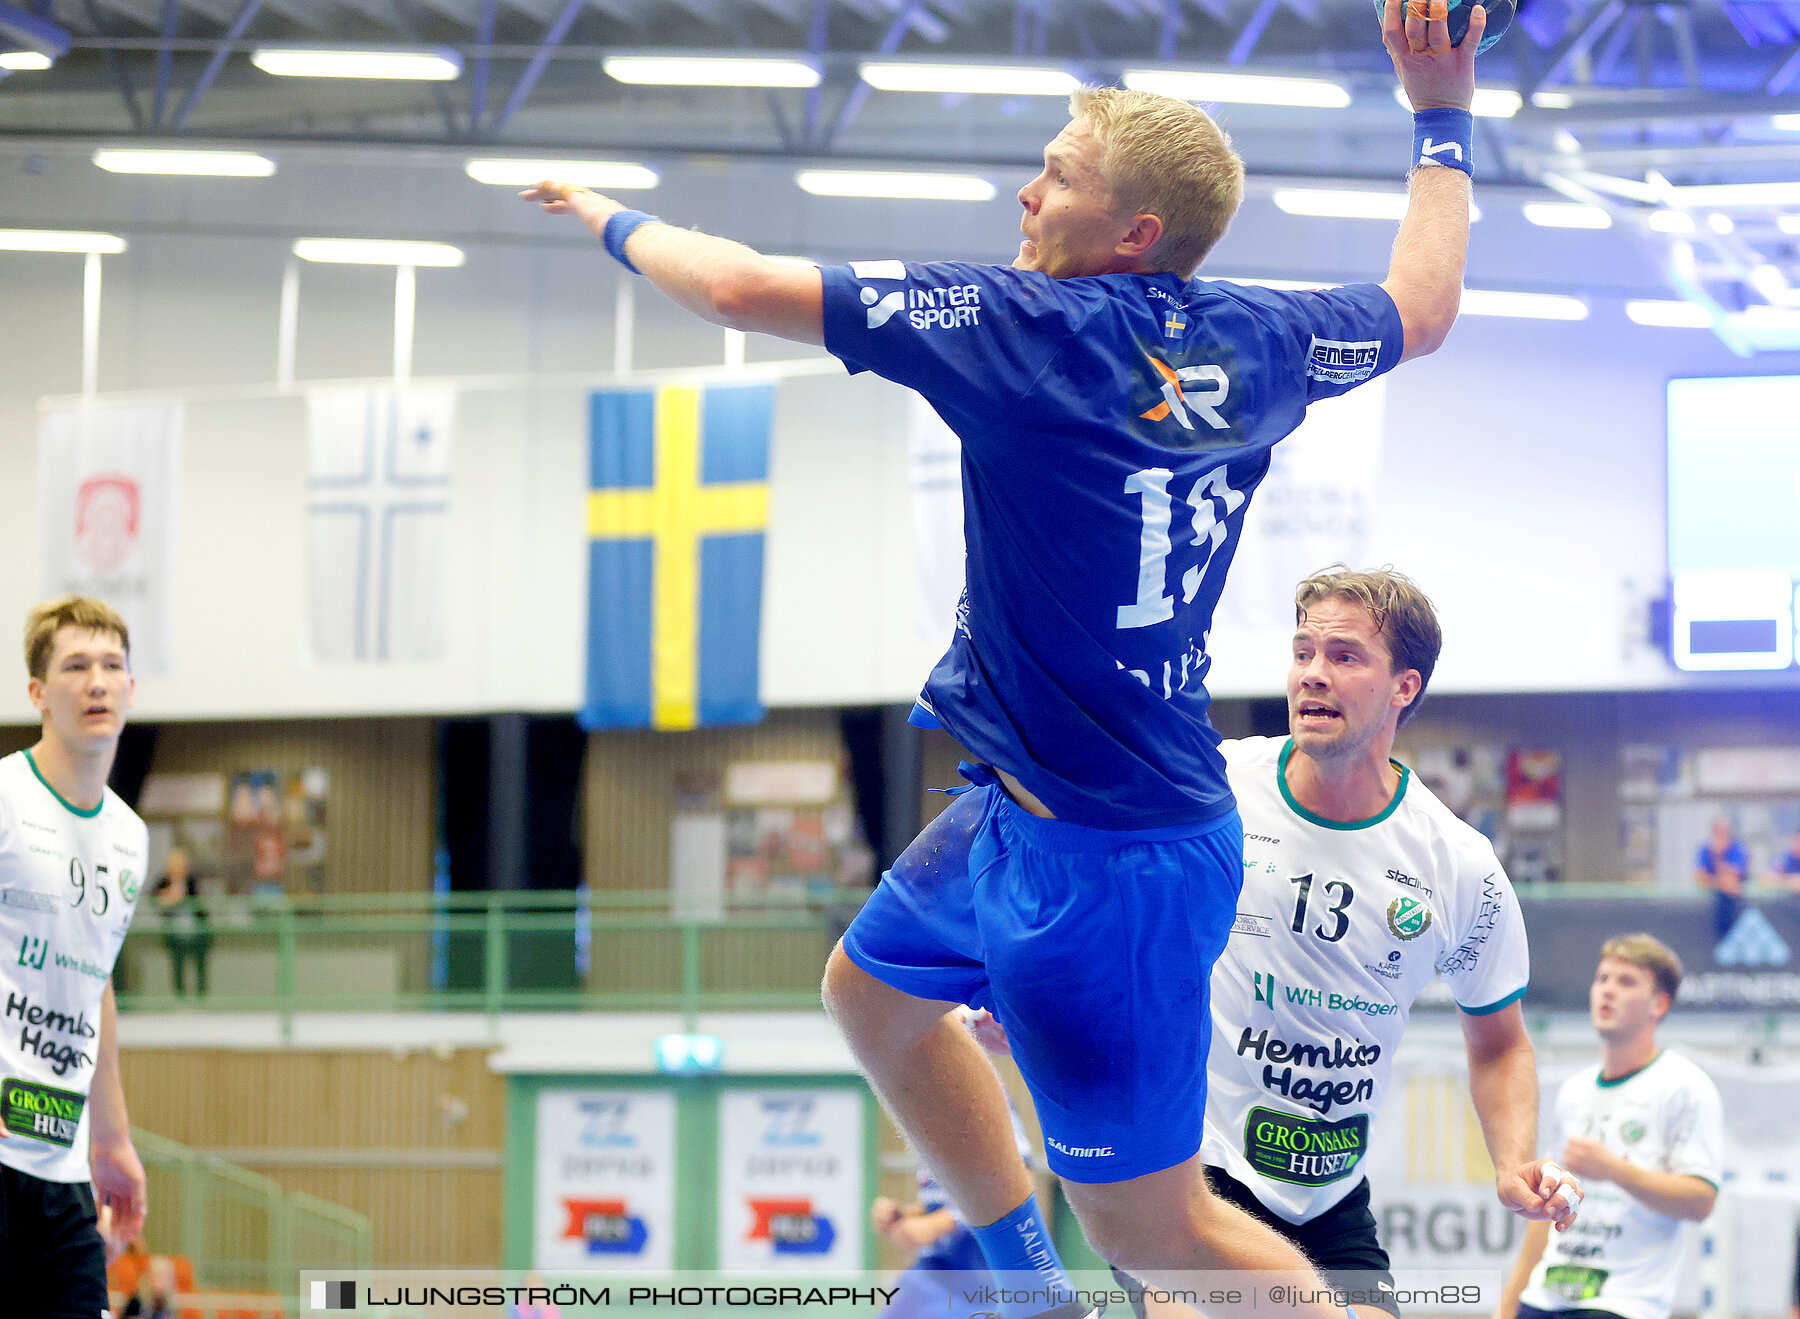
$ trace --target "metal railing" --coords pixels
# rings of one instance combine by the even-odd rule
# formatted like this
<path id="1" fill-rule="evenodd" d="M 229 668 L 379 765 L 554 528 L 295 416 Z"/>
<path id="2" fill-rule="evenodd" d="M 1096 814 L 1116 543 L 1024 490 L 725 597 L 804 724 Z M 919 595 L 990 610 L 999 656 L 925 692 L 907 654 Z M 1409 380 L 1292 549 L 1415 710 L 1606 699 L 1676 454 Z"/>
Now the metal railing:
<path id="1" fill-rule="evenodd" d="M 299 1277 L 305 1271 L 373 1267 L 372 1223 L 361 1214 L 302 1192 L 284 1190 L 278 1183 L 219 1158 L 201 1153 L 152 1133 L 134 1129 L 133 1142 L 148 1175 L 150 1200 L 156 1209 L 148 1223 L 148 1247 L 155 1253 L 186 1256 L 193 1264 L 196 1289 L 228 1293 L 257 1293 L 290 1299 L 299 1296 Z"/>
<path id="2" fill-rule="evenodd" d="M 867 895 L 866 891 L 823 889 L 785 900 L 726 901 L 698 911 L 667 890 L 368 894 L 214 900 L 207 909 L 207 993 L 197 992 L 192 933 L 180 935 L 143 910 L 129 933 L 115 979 L 121 1009 L 242 1011 L 453 1010 L 771 1010 L 816 1007 L 823 964 L 837 935 Z M 173 990 L 171 936 L 188 939 L 186 995 Z"/>

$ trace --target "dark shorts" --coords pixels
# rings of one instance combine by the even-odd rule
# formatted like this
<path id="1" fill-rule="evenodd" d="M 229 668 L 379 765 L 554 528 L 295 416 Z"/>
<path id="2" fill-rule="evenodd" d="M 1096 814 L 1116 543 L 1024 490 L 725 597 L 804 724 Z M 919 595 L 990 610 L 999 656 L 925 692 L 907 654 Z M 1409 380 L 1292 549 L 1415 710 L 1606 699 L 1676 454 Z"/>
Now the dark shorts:
<path id="1" fill-rule="evenodd" d="M 97 1229 L 95 1202 L 88 1184 L 49 1182 L 0 1164 L 0 1297 L 5 1297 L 4 1313 L 43 1319 L 97 1319 L 109 1315 L 104 1248 Z"/>
<path id="2" fill-rule="evenodd" d="M 1249 1188 L 1219 1168 L 1208 1166 L 1205 1174 L 1214 1194 L 1238 1207 L 1297 1246 L 1330 1285 L 1363 1292 L 1365 1298 L 1355 1302 L 1360 1313 L 1374 1308 L 1398 1316 L 1398 1302 L 1393 1299 L 1395 1282 L 1388 1255 L 1380 1245 L 1370 1204 L 1370 1186 L 1365 1178 L 1339 1202 L 1316 1217 L 1301 1224 L 1290 1223 L 1271 1212 L 1257 1200 Z M 1114 1276 L 1124 1285 L 1132 1285 L 1128 1277 L 1114 1269 Z M 1145 1319 L 1141 1301 L 1132 1306 L 1139 1319 Z M 1377 1296 L 1366 1295 L 1373 1288 Z"/>
<path id="3" fill-rule="evenodd" d="M 1209 976 L 1228 936 L 1242 879 L 1242 830 L 1235 812 L 1195 826 L 1127 832 L 1098 830 L 1030 815 L 987 775 L 971 766 L 970 775 L 987 781 L 957 796 L 897 860 L 842 938 L 845 955 L 875 979 L 916 997 L 991 1009 L 1008 1033 L 1011 1050 L 1036 1104 L 1052 1171 L 1074 1182 L 1103 1183 L 1130 1179 L 1185 1162 L 1198 1150 L 1202 1136 L 1207 1048 L 1210 1042 Z"/>

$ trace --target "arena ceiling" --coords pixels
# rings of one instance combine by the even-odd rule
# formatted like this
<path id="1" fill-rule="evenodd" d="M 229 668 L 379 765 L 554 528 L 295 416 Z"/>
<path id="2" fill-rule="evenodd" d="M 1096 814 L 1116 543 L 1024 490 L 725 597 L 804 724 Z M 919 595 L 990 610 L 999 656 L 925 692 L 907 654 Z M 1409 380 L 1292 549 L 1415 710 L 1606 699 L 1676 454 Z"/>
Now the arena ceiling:
<path id="1" fill-rule="evenodd" d="M 1350 94 L 1336 110 L 1228 103 L 1215 109 L 1264 186 L 1290 179 L 1391 186 L 1403 169 L 1408 130 L 1368 0 L 0 0 L 0 46 L 53 51 L 51 68 L 0 75 L 0 139 L 19 151 L 111 145 L 174 145 L 604 157 L 668 168 L 724 156 L 784 162 L 1029 167 L 1066 116 L 1062 97 L 874 91 L 860 69 L 870 57 L 1058 67 L 1085 81 L 1115 82 L 1129 69 L 1186 68 L 1331 79 Z M 1479 119 L 1480 178 L 1580 204 L 1653 246 L 1673 290 L 1708 310 L 1721 334 L 1748 305 L 1766 304 L 1783 324 L 1734 347 L 1800 349 L 1800 0 L 1525 0 L 1511 32 L 1477 65 L 1482 86 L 1516 92 L 1516 113 Z M 816 88 L 768 90 L 630 85 L 606 74 L 602 59 L 626 52 L 790 55 L 823 73 Z M 253 50 L 283 44 L 440 49 L 461 60 L 459 77 L 432 83 L 274 77 L 251 64 Z"/>

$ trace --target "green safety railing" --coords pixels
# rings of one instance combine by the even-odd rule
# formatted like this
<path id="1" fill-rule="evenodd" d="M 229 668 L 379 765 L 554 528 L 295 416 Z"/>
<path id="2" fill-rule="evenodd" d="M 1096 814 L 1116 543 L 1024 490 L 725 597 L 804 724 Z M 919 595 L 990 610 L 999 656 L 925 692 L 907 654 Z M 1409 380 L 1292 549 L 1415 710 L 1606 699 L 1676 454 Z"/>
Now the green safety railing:
<path id="1" fill-rule="evenodd" d="M 184 937 L 142 907 L 120 957 L 115 982 L 121 1009 L 245 1011 L 444 1010 L 768 1010 L 816 1007 L 823 964 L 838 934 L 868 894 L 865 890 L 813 889 L 791 900 L 727 901 L 706 910 L 674 908 L 670 891 L 572 891 L 449 894 L 411 893 L 216 899 L 208 904 L 207 993 L 198 993 L 193 955 L 187 954 L 188 994 L 174 991 L 171 940 Z"/>
<path id="2" fill-rule="evenodd" d="M 146 1170 L 152 1211 L 146 1226 L 146 1244 L 152 1253 L 186 1256 L 193 1264 L 196 1290 L 230 1293 L 266 1294 L 283 1299 L 295 1311 L 303 1271 L 373 1268 L 373 1229 L 367 1217 L 303 1192 L 285 1190 L 278 1183 L 217 1157 L 203 1154 L 160 1136 L 134 1128 L 132 1140 Z"/>

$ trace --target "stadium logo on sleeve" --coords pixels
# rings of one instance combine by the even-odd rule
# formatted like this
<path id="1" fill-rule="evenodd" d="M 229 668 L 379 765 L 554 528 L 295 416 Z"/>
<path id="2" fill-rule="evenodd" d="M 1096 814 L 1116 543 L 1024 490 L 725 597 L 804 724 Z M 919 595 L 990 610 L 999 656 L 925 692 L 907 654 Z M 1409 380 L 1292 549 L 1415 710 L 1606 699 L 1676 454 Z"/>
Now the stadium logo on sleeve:
<path id="1" fill-rule="evenodd" d="M 825 1215 L 815 1213 L 811 1197 L 779 1198 L 752 1198 L 747 1201 L 754 1218 L 747 1239 L 753 1241 L 769 1241 L 776 1255 L 824 1255 L 829 1253 L 835 1240 L 835 1227 Z"/>
<path id="2" fill-rule="evenodd" d="M 1338 341 L 1314 337 L 1311 341 L 1307 370 L 1308 377 L 1330 384 L 1354 384 L 1372 377 L 1378 363 L 1381 341 Z"/>

